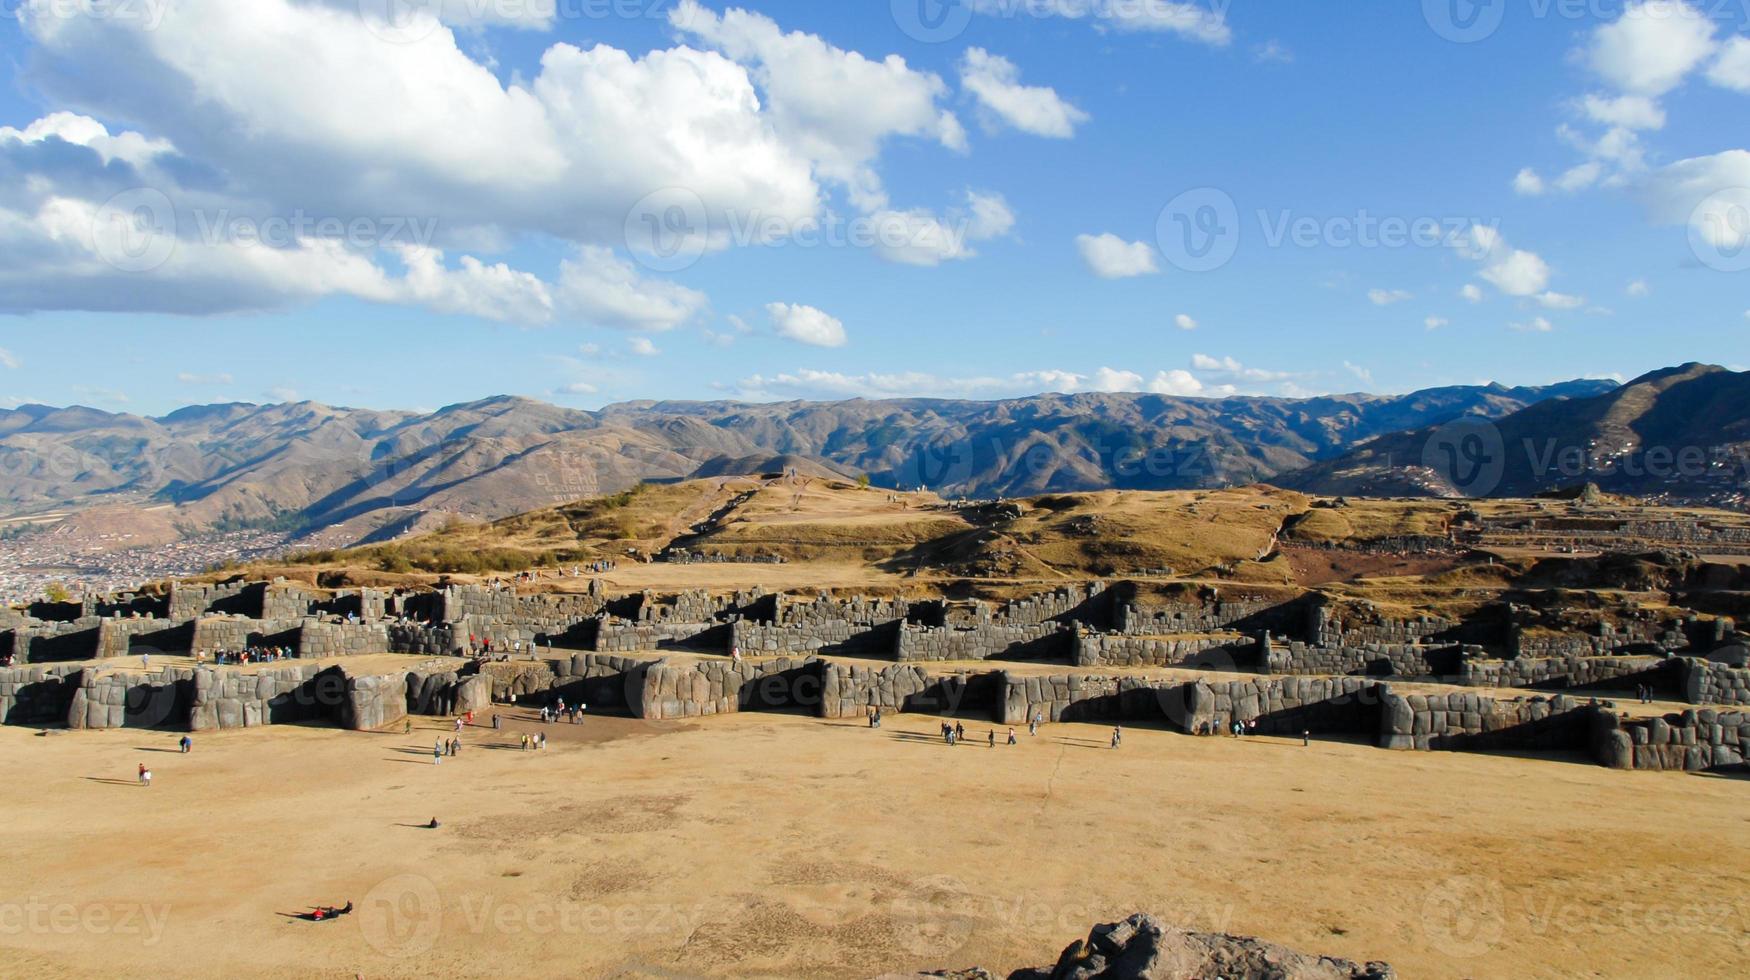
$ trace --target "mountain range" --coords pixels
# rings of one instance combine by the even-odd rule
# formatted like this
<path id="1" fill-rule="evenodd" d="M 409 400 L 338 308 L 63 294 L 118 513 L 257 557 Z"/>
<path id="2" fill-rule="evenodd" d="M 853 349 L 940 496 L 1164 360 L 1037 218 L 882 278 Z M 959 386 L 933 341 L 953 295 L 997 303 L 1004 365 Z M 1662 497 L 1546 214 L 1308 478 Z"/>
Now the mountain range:
<path id="1" fill-rule="evenodd" d="M 1269 482 L 1318 491 L 1454 495 L 1465 489 L 1419 470 L 1425 446 L 1456 419 L 1491 419 L 1509 446 L 1536 432 L 1569 444 L 1631 437 L 1673 445 L 1742 445 L 1750 406 L 1750 376 L 1691 364 L 1629 383 L 1581 380 L 1539 387 L 1453 386 L 1396 395 L 1351 394 L 1306 398 L 1183 398 L 1146 394 L 1056 394 L 997 401 L 869 400 L 759 404 L 728 402 L 632 402 L 584 412 L 517 397 L 498 397 L 422 413 L 338 408 L 312 403 L 197 405 L 154 418 L 75 407 L 24 406 L 0 412 L 0 512 L 13 517 L 115 505 L 166 515 L 180 532 L 262 528 L 330 531 L 329 541 L 372 541 L 459 517 L 490 519 L 651 481 L 791 469 L 979 498 L 1091 489 L 1192 489 Z M 1550 488 L 1561 475 L 1508 465 L 1491 491 L 1521 493 Z"/>

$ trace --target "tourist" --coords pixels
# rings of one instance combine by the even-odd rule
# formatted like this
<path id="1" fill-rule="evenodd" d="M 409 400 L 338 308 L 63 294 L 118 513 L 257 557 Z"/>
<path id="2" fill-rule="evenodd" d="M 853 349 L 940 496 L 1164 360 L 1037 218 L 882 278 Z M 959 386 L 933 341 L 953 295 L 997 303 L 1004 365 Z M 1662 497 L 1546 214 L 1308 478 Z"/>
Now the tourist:
<path id="1" fill-rule="evenodd" d="M 987 747 L 994 748 L 996 744 L 996 734 L 993 728 L 988 733 L 988 742 Z"/>
<path id="2" fill-rule="evenodd" d="M 427 826 L 428 829 L 439 829 L 440 825 L 436 817 L 434 815 L 430 820 Z"/>
<path id="3" fill-rule="evenodd" d="M 142 653 L 142 668 L 148 670 L 150 667 L 150 653 Z"/>
<path id="4" fill-rule="evenodd" d="M 1015 729 L 1011 726 L 1009 726 L 1007 734 L 1007 745 L 1012 746 L 1017 745 L 1017 737 Z"/>
<path id="5" fill-rule="evenodd" d="M 411 734 L 412 727 L 410 719 L 404 718 L 404 734 Z"/>
<path id="6" fill-rule="evenodd" d="M 1114 727 L 1111 737 L 1111 748 L 1116 749 L 1120 746 L 1122 738 L 1121 728 Z"/>
<path id="7" fill-rule="evenodd" d="M 964 739 L 964 728 L 963 723 L 957 721 L 955 724 L 954 729 L 955 736 L 957 741 Z"/>
<path id="8" fill-rule="evenodd" d="M 1310 730 L 1303 729 L 1303 747 L 1310 747 Z"/>
<path id="9" fill-rule="evenodd" d="M 187 754 L 191 751 L 192 745 L 192 741 L 191 737 L 187 735 L 183 735 L 179 741 L 179 747 L 182 754 Z"/>
<path id="10" fill-rule="evenodd" d="M 138 770 L 137 779 L 141 784 L 145 784 L 147 768 L 143 763 L 139 763 Z"/>
<path id="11" fill-rule="evenodd" d="M 140 777 L 142 785 L 149 788 L 152 780 L 152 771 L 148 768 L 142 766 Z"/>
<path id="12" fill-rule="evenodd" d="M 434 741 L 434 749 L 433 753 L 434 761 L 434 765 L 441 765 L 442 753 L 442 746 L 441 741 Z"/>
<path id="13" fill-rule="evenodd" d="M 494 731 L 501 730 L 501 723 L 499 715 L 496 713 L 491 714 L 491 724 Z"/>

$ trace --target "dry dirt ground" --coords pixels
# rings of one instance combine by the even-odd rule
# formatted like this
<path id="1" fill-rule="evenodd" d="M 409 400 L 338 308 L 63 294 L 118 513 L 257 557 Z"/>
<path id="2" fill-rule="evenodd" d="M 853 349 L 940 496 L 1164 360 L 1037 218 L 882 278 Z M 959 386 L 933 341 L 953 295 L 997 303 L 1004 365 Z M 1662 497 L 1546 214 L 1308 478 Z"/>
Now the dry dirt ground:
<path id="1" fill-rule="evenodd" d="M 0 728 L 0 973 L 9 978 L 82 976 L 279 977 L 869 977 L 891 969 L 1045 964 L 1092 924 L 1144 909 L 1193 928 L 1231 931 L 1354 959 L 1389 959 L 1407 977 L 1724 977 L 1750 974 L 1750 781 L 1737 777 L 1612 772 L 1587 763 L 1483 755 L 1395 753 L 1347 742 L 1199 739 L 1133 728 L 1113 751 L 1105 728 L 1063 724 L 987 749 L 988 722 L 969 724 L 969 745 L 943 746 L 933 717 L 892 716 L 884 729 L 787 715 L 738 715 L 674 725 L 608 718 L 552 727 L 548 751 L 520 752 L 516 733 L 541 727 L 526 719 L 466 731 L 463 755 L 433 766 L 430 744 L 449 730 L 425 718 L 410 736 L 287 726 L 197 736 L 193 754 L 175 753 L 176 734 L 125 731 L 51 734 Z M 327 924 L 295 918 L 311 906 L 354 901 L 356 914 Z M 150 789 L 135 783 L 140 761 L 156 771 Z"/>

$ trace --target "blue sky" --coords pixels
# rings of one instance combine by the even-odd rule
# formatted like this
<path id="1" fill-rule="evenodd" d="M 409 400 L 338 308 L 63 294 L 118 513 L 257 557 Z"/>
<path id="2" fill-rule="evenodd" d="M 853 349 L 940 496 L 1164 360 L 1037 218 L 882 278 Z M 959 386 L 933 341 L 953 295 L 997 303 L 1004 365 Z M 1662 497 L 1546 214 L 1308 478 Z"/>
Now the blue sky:
<path id="1" fill-rule="evenodd" d="M 0 33 L 11 78 L 0 103 L 0 249 L 0 405 L 34 400 L 154 414 L 191 402 L 292 400 L 421 409 L 508 392 L 585 408 L 639 398 L 1001 397 L 1050 390 L 1136 390 L 1191 395 L 1311 393 L 1632 375 L 1687 360 L 1750 364 L 1750 28 L 1743 3 L 1518 0 L 1326 3 L 1279 0 L 959 0 L 938 39 L 918 29 L 918 0 L 725 4 L 684 0 L 406 0 L 391 19 L 382 0 L 114 0 L 109 7 L 22 0 Z M 1181 217 L 1219 260 L 1212 267 L 1187 253 Z M 1450 17 L 1480 16 L 1469 38 Z"/>

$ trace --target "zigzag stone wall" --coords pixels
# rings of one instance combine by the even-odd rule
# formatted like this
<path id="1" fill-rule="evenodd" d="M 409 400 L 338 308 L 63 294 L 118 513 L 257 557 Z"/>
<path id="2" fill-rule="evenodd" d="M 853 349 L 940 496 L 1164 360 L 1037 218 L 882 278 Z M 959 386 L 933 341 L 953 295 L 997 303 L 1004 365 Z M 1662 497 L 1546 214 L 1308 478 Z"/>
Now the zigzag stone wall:
<path id="1" fill-rule="evenodd" d="M 1077 631 L 1073 643 L 1072 662 L 1079 667 L 1109 666 L 1209 668 L 1228 670 L 1244 669 L 1258 665 L 1258 646 L 1256 641 L 1232 636 L 1152 637 L 1115 634 L 1085 633 Z"/>
<path id="2" fill-rule="evenodd" d="M 1387 692 L 1380 732 L 1380 746 L 1392 749 L 1484 751 L 1509 749 L 1550 750 L 1585 750 L 1591 747 L 1593 716 L 1598 708 L 1567 696 L 1522 698 L 1506 701 L 1473 694 L 1400 695 Z"/>
<path id="3" fill-rule="evenodd" d="M 1703 708 L 1660 718 L 1627 720 L 1605 710 L 1595 713 L 1593 739 L 1594 758 L 1602 765 L 1619 769 L 1704 771 L 1743 766 L 1750 757 L 1750 713 Z"/>
<path id="4" fill-rule="evenodd" d="M 937 661 L 978 661 L 999 658 L 1044 660 L 1068 658 L 1072 632 L 1054 624 L 1008 626 L 992 624 L 963 628 L 947 627 L 940 628 L 920 627 L 902 624 L 898 631 L 895 655 L 900 662 Z"/>
<path id="5" fill-rule="evenodd" d="M 1654 685 L 1667 688 L 1675 686 L 1675 663 L 1662 657 L 1571 657 L 1559 659 L 1536 659 L 1522 658 L 1505 661 L 1467 661 L 1461 667 L 1458 684 L 1476 687 L 1514 687 L 1579 688 L 1609 684 L 1620 687 L 1622 683 Z"/>
<path id="6" fill-rule="evenodd" d="M 300 659 L 327 659 L 386 653 L 391 649 L 388 629 L 382 624 L 352 623 L 333 623 L 310 619 L 304 621 L 298 631 L 297 649 Z"/>
<path id="7" fill-rule="evenodd" d="M 687 718 L 737 712 L 746 707 L 757 709 L 810 708 L 818 710 L 824 689 L 819 659 L 781 658 L 773 661 L 733 663 L 722 661 L 703 661 L 687 664 L 658 663 L 647 668 L 639 695 L 639 717 L 656 720 Z"/>
<path id="8" fill-rule="evenodd" d="M 1750 705 L 1750 668 L 1733 668 L 1698 658 L 1679 658 L 1677 667 L 1679 688 L 1684 700 L 1692 704 L 1709 705 Z"/>
<path id="9" fill-rule="evenodd" d="M 73 696 L 77 689 L 82 668 L 75 666 L 26 665 L 0 669 L 0 724 L 42 726 L 63 724 L 68 717 Z"/>

